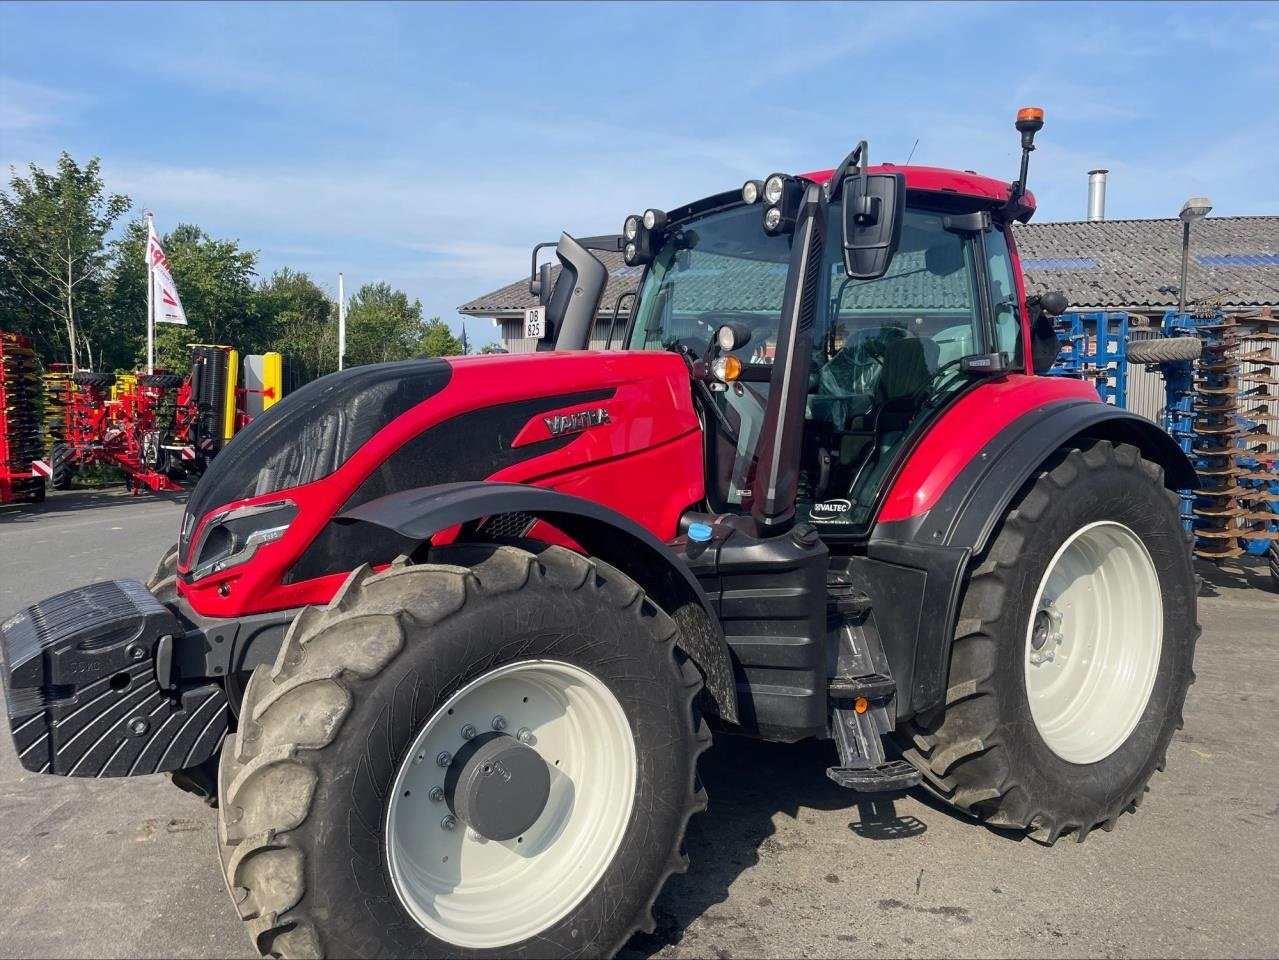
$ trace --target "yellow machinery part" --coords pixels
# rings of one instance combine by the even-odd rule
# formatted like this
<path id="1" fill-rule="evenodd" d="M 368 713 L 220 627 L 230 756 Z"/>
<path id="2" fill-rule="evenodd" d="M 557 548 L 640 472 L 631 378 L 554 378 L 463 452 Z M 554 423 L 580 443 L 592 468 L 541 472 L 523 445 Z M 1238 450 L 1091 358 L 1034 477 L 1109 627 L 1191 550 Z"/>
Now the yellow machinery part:
<path id="1" fill-rule="evenodd" d="M 229 441 L 234 435 L 236 429 L 238 408 L 237 393 L 239 366 L 239 352 L 233 348 L 227 348 L 227 368 L 223 440 Z"/>
<path id="2" fill-rule="evenodd" d="M 264 411 L 272 406 L 281 399 L 283 390 L 282 356 L 279 352 L 270 351 L 263 354 L 263 380 L 262 387 L 263 391 L 262 407 Z"/>

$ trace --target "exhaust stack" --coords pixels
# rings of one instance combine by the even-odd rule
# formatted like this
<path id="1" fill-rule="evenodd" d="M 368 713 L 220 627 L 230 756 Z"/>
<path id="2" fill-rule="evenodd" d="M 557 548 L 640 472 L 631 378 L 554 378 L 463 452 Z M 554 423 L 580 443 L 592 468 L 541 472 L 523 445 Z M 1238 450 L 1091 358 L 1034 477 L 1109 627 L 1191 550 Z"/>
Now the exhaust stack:
<path id="1" fill-rule="evenodd" d="M 1092 222 L 1103 221 L 1105 217 L 1105 205 L 1106 187 L 1108 170 L 1104 169 L 1089 170 L 1087 213 L 1087 221 Z"/>

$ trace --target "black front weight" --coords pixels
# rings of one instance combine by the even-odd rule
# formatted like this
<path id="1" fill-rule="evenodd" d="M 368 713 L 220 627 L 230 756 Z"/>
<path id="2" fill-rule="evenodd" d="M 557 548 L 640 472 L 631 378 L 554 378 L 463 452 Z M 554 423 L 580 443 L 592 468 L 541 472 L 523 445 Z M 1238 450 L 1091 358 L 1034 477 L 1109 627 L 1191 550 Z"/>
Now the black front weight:
<path id="1" fill-rule="evenodd" d="M 176 684 L 173 678 L 174 645 L 186 634 L 181 621 L 137 580 L 112 580 L 73 589 L 30 606 L 0 625 L 0 657 L 10 724 L 21 764 L 32 772 L 94 777 L 139 775 L 187 768 L 215 754 L 229 726 L 228 704 L 222 684 L 204 681 Z"/>

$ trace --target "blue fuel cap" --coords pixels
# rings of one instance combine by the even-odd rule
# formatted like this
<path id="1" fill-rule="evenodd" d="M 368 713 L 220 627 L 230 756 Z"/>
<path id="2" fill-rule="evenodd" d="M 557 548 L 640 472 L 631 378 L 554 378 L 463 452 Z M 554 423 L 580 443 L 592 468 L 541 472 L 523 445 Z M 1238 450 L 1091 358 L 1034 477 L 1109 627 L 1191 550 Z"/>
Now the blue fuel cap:
<path id="1" fill-rule="evenodd" d="M 703 523 L 691 523 L 688 529 L 687 536 L 690 541 L 699 542 L 709 542 L 712 538 L 712 529 L 710 525 Z"/>

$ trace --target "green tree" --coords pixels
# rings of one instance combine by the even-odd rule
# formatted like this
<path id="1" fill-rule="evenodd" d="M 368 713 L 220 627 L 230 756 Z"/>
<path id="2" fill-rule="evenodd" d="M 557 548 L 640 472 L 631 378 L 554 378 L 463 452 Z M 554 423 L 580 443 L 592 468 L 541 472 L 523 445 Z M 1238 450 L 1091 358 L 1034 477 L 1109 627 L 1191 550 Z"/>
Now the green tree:
<path id="1" fill-rule="evenodd" d="M 257 311 L 264 338 L 263 349 L 279 351 L 293 367 L 302 383 L 336 369 L 336 303 L 307 275 L 283 267 L 259 285 L 257 292 Z"/>
<path id="2" fill-rule="evenodd" d="M 452 333 L 449 327 L 438 317 L 432 317 L 423 325 L 422 333 L 416 354 L 435 357 L 463 355 L 465 351 L 464 343 Z"/>
<path id="3" fill-rule="evenodd" d="M 106 238 L 116 221 L 130 208 L 127 196 L 106 193 L 96 156 L 82 167 L 64 152 L 52 174 L 31 163 L 27 179 L 12 173 L 8 193 L 0 193 L 0 256 L 9 279 L 7 295 L 3 297 L 10 320 L 19 331 L 33 335 L 43 354 L 65 356 L 73 366 L 92 365 L 101 359 L 94 347 L 95 327 L 103 312 L 101 284 L 110 259 Z"/>
<path id="4" fill-rule="evenodd" d="M 419 353 L 424 330 L 420 300 L 409 301 L 407 294 L 383 282 L 364 284 L 350 299 L 347 311 L 345 365 L 350 366 L 411 358 Z"/>

